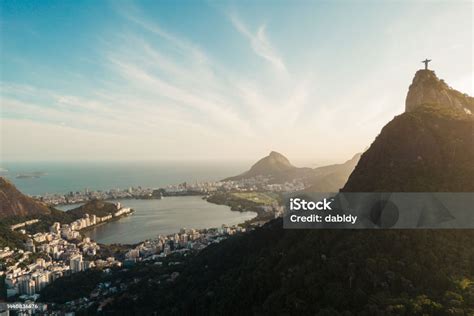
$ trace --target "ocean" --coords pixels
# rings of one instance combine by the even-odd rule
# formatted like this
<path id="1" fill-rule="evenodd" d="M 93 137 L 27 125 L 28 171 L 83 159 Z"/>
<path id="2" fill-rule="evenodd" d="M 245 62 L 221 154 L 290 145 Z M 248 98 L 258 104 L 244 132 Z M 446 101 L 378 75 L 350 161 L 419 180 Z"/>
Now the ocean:
<path id="1" fill-rule="evenodd" d="M 139 186 L 153 188 L 157 188 L 172 184 L 176 184 L 184 182 L 207 181 L 213 181 L 218 180 L 241 173 L 250 167 L 250 163 L 243 162 L 122 162 L 111 162 L 2 162 L 0 167 L 7 172 L 1 170 L 0 174 L 13 182 L 22 193 L 33 195 L 38 195 L 48 193 L 66 193 L 72 191 L 83 191 L 86 187 L 90 190 L 106 190 L 116 188 L 124 189 L 133 186 Z M 46 173 L 38 178 L 29 177 L 17 178 L 19 174 L 30 174 L 35 172 Z"/>

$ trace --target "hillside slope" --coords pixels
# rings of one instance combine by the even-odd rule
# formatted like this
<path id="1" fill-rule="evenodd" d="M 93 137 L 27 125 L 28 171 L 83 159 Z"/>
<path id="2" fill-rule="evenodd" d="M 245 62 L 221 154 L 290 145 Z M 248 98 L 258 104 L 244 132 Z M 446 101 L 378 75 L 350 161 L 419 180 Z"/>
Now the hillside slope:
<path id="1" fill-rule="evenodd" d="M 294 167 L 286 157 L 279 153 L 272 151 L 269 155 L 261 159 L 256 163 L 248 171 L 236 176 L 227 178 L 222 181 L 236 181 L 258 177 L 265 177 L 269 179 L 269 183 L 282 183 L 286 182 L 299 181 L 305 184 L 307 191 L 320 192 L 335 192 L 339 191 L 346 181 L 360 158 L 360 154 L 356 154 L 353 158 L 343 163 L 315 168 Z"/>
<path id="2" fill-rule="evenodd" d="M 448 88 L 446 84 L 437 78 L 432 71 L 419 70 L 416 75 L 407 97 L 406 112 L 396 117 L 386 125 L 367 151 L 362 156 L 357 166 L 344 187 L 342 191 L 365 192 L 384 191 L 405 192 L 474 192 L 474 117 L 467 108 L 473 99 L 455 90 Z M 440 90 L 433 90 L 435 86 Z M 418 104 L 417 102 L 431 102 Z"/>
<path id="3" fill-rule="evenodd" d="M 337 164 L 326 166 L 321 167 L 313 169 L 307 181 L 308 185 L 306 191 L 311 192 L 338 192 L 345 183 L 357 164 L 361 156 L 361 153 L 355 155 L 349 160 L 341 164 Z"/>
<path id="4" fill-rule="evenodd" d="M 79 207 L 68 211 L 61 211 L 46 205 L 27 196 L 22 193 L 10 182 L 0 176 L 0 247 L 8 246 L 22 248 L 26 237 L 18 232 L 10 230 L 10 225 L 37 218 L 39 222 L 27 227 L 28 233 L 35 233 L 48 231 L 51 225 L 55 222 L 66 224 L 83 217 L 86 213 L 90 215 L 94 214 L 101 217 L 117 211 L 117 208 L 115 204 L 99 200 L 90 201 Z"/>
<path id="5" fill-rule="evenodd" d="M 4 178 L 0 176 L 0 218 L 15 216 L 39 215 L 42 214 L 50 214 L 51 212 L 48 206 L 33 199 L 23 194 L 10 182 Z"/>
<path id="6" fill-rule="evenodd" d="M 71 215 L 76 218 L 81 218 L 85 216 L 85 214 L 94 215 L 99 217 L 103 217 L 114 213 L 118 211 L 116 204 L 108 202 L 101 200 L 92 200 L 76 208 L 67 211 L 67 213 Z"/>

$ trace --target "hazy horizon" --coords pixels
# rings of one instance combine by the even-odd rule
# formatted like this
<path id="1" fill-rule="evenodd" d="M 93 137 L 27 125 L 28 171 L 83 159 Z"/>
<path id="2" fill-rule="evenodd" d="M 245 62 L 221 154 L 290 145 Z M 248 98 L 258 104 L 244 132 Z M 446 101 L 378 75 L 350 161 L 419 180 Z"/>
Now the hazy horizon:
<path id="1" fill-rule="evenodd" d="M 197 165 L 201 164 L 203 165 L 217 163 L 227 163 L 244 167 L 243 171 L 249 168 L 259 160 L 269 155 L 269 152 L 259 156 L 255 155 L 254 157 L 246 158 L 197 158 L 195 159 L 186 157 L 182 158 L 156 159 L 112 159 L 108 158 L 98 159 L 30 159 L 4 160 L 0 161 L 0 172 L 2 168 L 7 169 L 8 165 L 16 165 L 20 164 L 24 165 L 53 164 L 102 164 L 106 163 L 119 164 L 134 164 L 138 163 L 151 164 L 163 164 L 174 163 L 178 165 L 182 164 L 185 165 L 193 164 Z M 347 159 L 319 159 L 316 157 L 313 159 L 298 159 L 298 157 L 293 157 L 284 153 L 282 153 L 295 167 L 308 167 L 315 168 L 335 164 L 341 164 L 349 160 L 355 155 L 365 151 L 361 151 L 359 152 L 347 157 Z M 42 170 L 30 170 L 31 172 Z"/>
<path id="2" fill-rule="evenodd" d="M 369 146 L 385 124 L 404 110 L 406 93 L 416 71 L 423 67 L 421 60 L 431 58 L 430 68 L 455 89 L 473 95 L 473 59 L 472 2 L 388 2 L 302 2 L 289 6 L 282 3 L 184 2 L 178 8 L 171 2 L 102 2 L 25 1 L 1 3 L 1 73 L 0 84 L 1 116 L 0 161 L 235 161 L 253 163 L 273 150 L 284 154 L 294 165 L 313 167 L 346 161 Z"/>

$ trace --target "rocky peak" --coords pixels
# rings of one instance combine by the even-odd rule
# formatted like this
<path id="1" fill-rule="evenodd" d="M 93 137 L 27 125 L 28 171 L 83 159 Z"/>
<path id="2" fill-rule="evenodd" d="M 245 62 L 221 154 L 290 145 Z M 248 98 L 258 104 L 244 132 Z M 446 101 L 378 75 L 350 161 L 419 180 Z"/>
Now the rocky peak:
<path id="1" fill-rule="evenodd" d="M 287 172 L 294 170 L 299 170 L 299 168 L 293 166 L 287 158 L 283 155 L 277 152 L 271 151 L 269 155 L 263 158 L 258 161 L 246 172 L 240 175 L 233 177 L 228 178 L 223 180 L 237 180 L 259 176 L 264 176 L 277 177 L 281 176 Z"/>
<path id="2" fill-rule="evenodd" d="M 268 154 L 268 158 L 276 159 L 280 159 L 289 163 L 289 160 L 283 155 L 282 154 L 275 151 L 271 151 L 269 155 Z"/>
<path id="3" fill-rule="evenodd" d="M 442 80 L 440 80 L 432 70 L 425 69 L 417 71 L 408 92 L 406 99 L 406 113 L 414 110 L 419 106 L 425 104 L 435 104 L 458 111 L 458 110 L 468 114 L 474 113 L 474 98 L 470 97 L 469 96 L 451 88 Z"/>
<path id="4" fill-rule="evenodd" d="M 281 171 L 289 169 L 294 168 L 286 157 L 278 152 L 272 151 L 268 156 L 263 158 L 256 163 L 251 169 L 260 173 L 264 174 L 270 172 Z"/>

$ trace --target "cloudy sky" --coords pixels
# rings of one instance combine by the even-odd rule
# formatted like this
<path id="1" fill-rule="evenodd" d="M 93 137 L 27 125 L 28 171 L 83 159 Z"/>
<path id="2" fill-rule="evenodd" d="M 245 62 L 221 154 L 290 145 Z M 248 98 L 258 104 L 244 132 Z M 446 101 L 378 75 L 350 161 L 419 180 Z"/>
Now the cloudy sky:
<path id="1" fill-rule="evenodd" d="M 427 57 L 432 59 L 431 67 L 454 88 L 473 94 L 473 3 L 469 1 L 373 1 L 304 1 L 216 2 L 181 1 L 1 1 L 1 67 L 0 72 L 1 130 L 1 160 L 6 161 L 29 160 L 178 160 L 255 159 L 275 150 L 283 153 L 298 164 L 315 164 L 344 161 L 369 146 L 384 124 L 403 111 L 406 92 L 416 70 L 422 67 L 420 61 Z"/>

